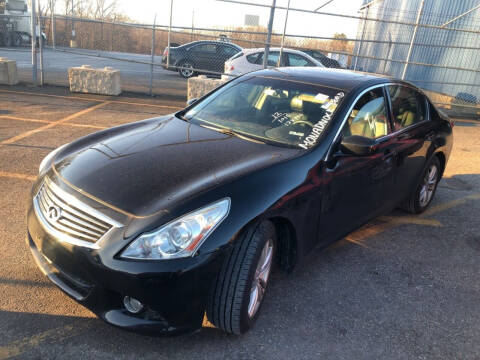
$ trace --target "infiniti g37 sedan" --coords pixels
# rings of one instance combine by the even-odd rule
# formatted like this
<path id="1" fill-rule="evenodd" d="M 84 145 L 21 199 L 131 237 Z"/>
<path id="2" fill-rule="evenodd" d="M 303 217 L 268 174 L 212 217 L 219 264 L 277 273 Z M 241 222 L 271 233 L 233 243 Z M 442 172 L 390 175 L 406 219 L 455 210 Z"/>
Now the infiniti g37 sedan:
<path id="1" fill-rule="evenodd" d="M 452 146 L 452 122 L 438 111 L 420 90 L 405 82 L 346 71 L 315 68 L 281 68 L 254 72 L 234 79 L 174 114 L 127 124 L 92 134 L 56 149 L 43 160 L 31 192 L 27 241 L 38 266 L 63 291 L 109 323 L 130 330 L 159 333 L 177 333 L 191 331 L 201 327 L 205 313 L 212 324 L 229 333 L 239 334 L 249 330 L 258 316 L 273 266 L 289 271 L 316 247 L 325 247 L 371 219 L 399 206 L 412 213 L 420 213 L 429 206 L 450 154 Z"/>

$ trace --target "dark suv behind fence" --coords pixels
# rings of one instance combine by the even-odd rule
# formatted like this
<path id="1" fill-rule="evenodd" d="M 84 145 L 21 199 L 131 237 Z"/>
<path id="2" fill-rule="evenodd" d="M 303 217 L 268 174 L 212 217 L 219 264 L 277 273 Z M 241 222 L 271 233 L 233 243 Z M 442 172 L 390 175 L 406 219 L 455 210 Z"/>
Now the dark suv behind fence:
<path id="1" fill-rule="evenodd" d="M 300 50 L 309 55 L 318 61 L 323 65 L 328 68 L 342 68 L 342 67 L 337 60 L 328 57 L 319 51 L 317 50 L 302 49 L 304 50 Z"/>
<path id="2" fill-rule="evenodd" d="M 189 78 L 201 73 L 209 74 L 213 75 L 223 73 L 225 61 L 233 56 L 243 49 L 235 44 L 223 41 L 195 41 L 181 46 L 166 48 L 162 57 L 162 67 L 168 70 L 178 71 L 181 76 L 185 78 Z M 169 65 L 167 68 L 167 58 L 168 54 L 170 55 Z"/>

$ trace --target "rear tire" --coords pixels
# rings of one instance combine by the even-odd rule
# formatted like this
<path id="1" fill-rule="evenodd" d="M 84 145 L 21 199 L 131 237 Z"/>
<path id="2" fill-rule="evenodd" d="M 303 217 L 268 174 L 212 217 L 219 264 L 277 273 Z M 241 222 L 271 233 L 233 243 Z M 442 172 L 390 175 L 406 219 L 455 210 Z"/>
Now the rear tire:
<path id="1" fill-rule="evenodd" d="M 207 308 L 207 316 L 210 322 L 227 333 L 242 334 L 251 328 L 258 316 L 273 265 L 276 247 L 276 235 L 274 225 L 267 220 L 256 227 L 249 228 L 237 240 L 233 249 L 224 262 L 221 269 L 213 285 L 211 294 Z"/>
<path id="2" fill-rule="evenodd" d="M 404 210 L 413 214 L 419 214 L 425 211 L 430 204 L 434 196 L 439 181 L 441 177 L 441 166 L 439 158 L 434 155 L 427 163 L 414 192 L 399 206 Z"/>
<path id="3" fill-rule="evenodd" d="M 12 47 L 12 33 L 10 32 L 5 32 L 3 38 L 3 45 L 6 47 Z"/>
<path id="4" fill-rule="evenodd" d="M 187 79 L 192 77 L 195 76 L 194 65 L 193 63 L 187 60 L 183 60 L 179 65 L 180 68 L 178 70 L 179 74 L 184 78 Z"/>

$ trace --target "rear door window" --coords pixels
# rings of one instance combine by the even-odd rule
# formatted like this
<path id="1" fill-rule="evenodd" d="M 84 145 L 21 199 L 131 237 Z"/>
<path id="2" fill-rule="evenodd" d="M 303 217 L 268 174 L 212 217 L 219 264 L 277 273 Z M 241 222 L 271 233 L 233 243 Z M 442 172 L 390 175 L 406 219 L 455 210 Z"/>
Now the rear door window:
<path id="1" fill-rule="evenodd" d="M 229 58 L 234 56 L 235 55 L 239 52 L 239 50 L 231 46 L 225 45 L 221 46 L 220 47 L 220 54 L 224 55 Z"/>
<path id="2" fill-rule="evenodd" d="M 279 52 L 277 51 L 270 51 L 268 57 L 267 66 L 272 66 L 274 67 L 278 65 L 279 56 Z M 256 60 L 256 64 L 261 65 L 263 64 L 264 54 L 264 52 L 261 52 Z"/>
<path id="3" fill-rule="evenodd" d="M 260 53 L 255 53 L 253 54 L 247 55 L 246 58 L 249 63 L 256 64 L 257 62 L 257 60 L 260 55 Z"/>
<path id="4" fill-rule="evenodd" d="M 193 48 L 194 51 L 197 51 L 207 53 L 216 53 L 217 49 L 217 48 L 216 44 L 201 44 L 194 47 Z"/>
<path id="5" fill-rule="evenodd" d="M 298 54 L 294 53 L 286 53 L 288 63 L 288 66 L 302 67 L 305 66 L 311 66 L 314 64 L 311 62 L 306 58 Z"/>
<path id="6" fill-rule="evenodd" d="M 425 97 L 414 89 L 405 86 L 397 85 L 392 85 L 387 87 L 391 100 L 393 113 L 393 117 L 395 130 L 400 130 L 407 127 L 426 120 L 426 104 Z"/>

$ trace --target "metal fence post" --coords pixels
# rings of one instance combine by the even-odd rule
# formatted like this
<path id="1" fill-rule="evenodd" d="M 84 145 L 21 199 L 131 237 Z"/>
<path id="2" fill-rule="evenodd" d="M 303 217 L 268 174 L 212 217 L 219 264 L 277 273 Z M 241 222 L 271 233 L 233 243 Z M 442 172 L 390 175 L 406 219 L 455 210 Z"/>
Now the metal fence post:
<path id="1" fill-rule="evenodd" d="M 420 19 L 423 11 L 424 3 L 425 0 L 421 0 L 420 7 L 417 15 L 416 22 L 416 23 L 413 34 L 412 33 L 412 38 L 410 43 L 406 61 L 401 78 L 403 81 L 405 78 L 412 51 L 417 32 Z"/>
<path id="2" fill-rule="evenodd" d="M 56 22 L 54 10 L 54 6 L 52 6 L 51 12 L 52 10 L 51 18 L 52 26 L 51 24 L 52 38 L 52 44 L 53 50 L 56 50 L 56 38 L 55 40 L 56 32 Z"/>
<path id="3" fill-rule="evenodd" d="M 191 36 L 191 40 L 193 43 L 194 33 L 194 21 L 195 9 L 193 9 L 192 12 L 192 21 Z"/>
<path id="4" fill-rule="evenodd" d="M 268 63 L 268 59 L 270 46 L 272 30 L 276 5 L 276 0 L 273 0 L 271 8 L 269 21 L 268 26 L 267 38 L 265 46 L 265 50 L 263 62 L 263 66 L 264 70 L 267 67 Z"/>
<path id="5" fill-rule="evenodd" d="M 74 0 L 71 0 L 71 17 L 72 15 L 71 24 L 71 28 L 72 26 L 71 33 L 71 41 L 70 46 L 71 48 L 74 44 L 76 48 L 75 40 L 76 42 L 76 35 L 74 17 L 75 17 L 74 10 Z"/>
<path id="6" fill-rule="evenodd" d="M 363 43 L 363 41 L 366 29 L 366 20 L 368 16 L 369 8 L 369 6 L 366 7 L 366 12 L 364 18 L 362 28 L 362 33 L 360 43 L 357 49 L 357 53 L 355 58 L 355 62 L 353 70 L 356 70 L 357 68 L 358 60 Z"/>
<path id="7" fill-rule="evenodd" d="M 167 48 L 168 52 L 167 53 L 167 69 L 169 69 L 170 61 L 170 50 L 171 34 L 172 20 L 173 4 L 173 0 L 171 0 L 170 5 L 170 18 L 168 32 Z"/>
<path id="8" fill-rule="evenodd" d="M 155 39 L 156 19 L 156 14 L 155 14 L 153 23 L 152 32 L 151 51 L 151 55 L 150 74 L 149 91 L 149 95 L 152 96 L 153 94 L 153 74 L 154 66 L 155 46 Z"/>
<path id="9" fill-rule="evenodd" d="M 43 86 L 44 82 L 44 78 L 43 57 L 43 46 L 42 25 L 42 16 L 40 6 L 40 1 L 38 1 L 38 26 L 39 34 L 38 38 L 39 38 L 38 42 L 39 46 L 39 57 L 40 77 L 40 85 Z"/>
<path id="10" fill-rule="evenodd" d="M 277 66 L 280 66 L 281 64 L 281 60 L 283 55 L 283 51 L 285 39 L 285 35 L 287 26 L 288 18 L 290 7 L 290 0 L 288 0 L 288 1 L 285 20 L 283 33 L 282 36 L 281 46 L 279 54 L 279 58 Z"/>
<path id="11" fill-rule="evenodd" d="M 31 0 L 31 42 L 32 64 L 32 79 L 33 85 L 37 86 L 37 64 L 36 43 L 36 17 L 35 12 L 36 4 L 35 0 Z"/>
<path id="12" fill-rule="evenodd" d="M 114 41 L 115 25 L 116 19 L 116 15 L 115 13 L 113 20 L 111 28 L 111 44 L 110 48 L 113 53 L 114 50 Z"/>

